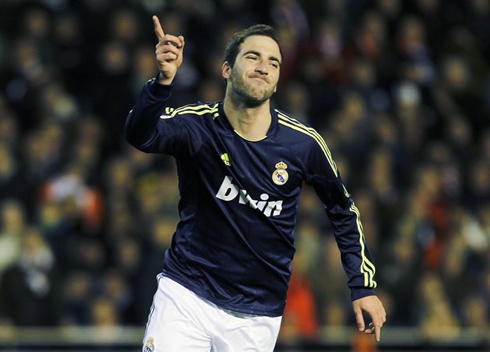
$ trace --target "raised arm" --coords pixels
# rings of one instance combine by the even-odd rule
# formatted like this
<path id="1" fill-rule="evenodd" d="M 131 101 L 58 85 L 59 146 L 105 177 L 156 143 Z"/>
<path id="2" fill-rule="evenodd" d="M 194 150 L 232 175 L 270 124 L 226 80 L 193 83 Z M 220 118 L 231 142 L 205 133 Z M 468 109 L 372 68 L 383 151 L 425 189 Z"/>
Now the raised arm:
<path id="1" fill-rule="evenodd" d="M 160 117 L 163 113 L 170 96 L 172 87 L 172 83 L 183 60 L 183 51 L 185 44 L 183 36 L 176 36 L 164 33 L 163 29 L 157 16 L 153 16 L 153 21 L 154 29 L 158 42 L 156 46 L 155 54 L 159 72 L 157 79 L 150 80 L 143 88 L 133 108 L 127 117 L 125 127 L 125 133 L 127 141 L 136 148 L 146 152 L 160 152 L 167 148 L 166 144 L 170 134 L 175 133 L 170 126 L 164 127 L 160 121 Z"/>

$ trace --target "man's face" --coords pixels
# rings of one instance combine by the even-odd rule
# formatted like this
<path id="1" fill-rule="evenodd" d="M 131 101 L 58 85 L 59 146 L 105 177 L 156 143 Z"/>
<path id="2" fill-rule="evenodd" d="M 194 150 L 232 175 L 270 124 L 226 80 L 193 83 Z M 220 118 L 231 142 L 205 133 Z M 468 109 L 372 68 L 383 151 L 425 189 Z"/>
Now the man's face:
<path id="1" fill-rule="evenodd" d="M 248 106 L 257 106 L 269 99 L 276 90 L 280 72 L 280 63 L 282 59 L 278 45 L 271 37 L 255 35 L 247 38 L 241 45 L 233 68 L 226 61 L 223 65 L 223 76 L 227 81 L 227 89 L 231 89 L 231 93 L 241 98 Z"/>

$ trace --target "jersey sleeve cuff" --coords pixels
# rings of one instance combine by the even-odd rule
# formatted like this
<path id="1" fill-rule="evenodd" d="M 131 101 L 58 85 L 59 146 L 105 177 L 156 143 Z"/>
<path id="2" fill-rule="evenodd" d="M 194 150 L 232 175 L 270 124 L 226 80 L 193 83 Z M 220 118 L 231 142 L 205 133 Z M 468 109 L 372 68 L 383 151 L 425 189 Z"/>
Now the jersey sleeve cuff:
<path id="1" fill-rule="evenodd" d="M 173 83 L 168 85 L 166 85 L 160 84 L 156 78 L 152 78 L 147 84 L 148 88 L 152 95 L 156 96 L 157 97 L 164 97 L 169 96 L 174 85 Z"/>
<path id="2" fill-rule="evenodd" d="M 375 293 L 373 289 L 361 287 L 353 287 L 355 288 L 351 288 L 351 301 L 354 301 L 361 298 L 368 296 L 375 295 Z"/>

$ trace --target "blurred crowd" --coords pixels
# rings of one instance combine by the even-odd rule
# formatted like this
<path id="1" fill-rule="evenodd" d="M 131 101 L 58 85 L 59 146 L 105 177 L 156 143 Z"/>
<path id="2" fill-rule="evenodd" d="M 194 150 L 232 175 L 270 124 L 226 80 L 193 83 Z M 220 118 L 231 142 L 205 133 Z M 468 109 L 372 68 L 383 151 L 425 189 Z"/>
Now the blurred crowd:
<path id="1" fill-rule="evenodd" d="M 171 106 L 222 99 L 224 88 L 220 71 L 225 43 L 235 31 L 257 22 L 275 25 L 285 53 L 280 85 L 273 104 L 315 127 L 325 138 L 348 189 L 359 208 L 366 237 L 377 264 L 377 292 L 386 306 L 389 326 L 420 327 L 428 338 L 447 338 L 447 332 L 469 327 L 490 332 L 490 0 L 421 0 L 61 0 L 27 1 L 1 0 L 0 13 L 0 326 L 145 326 L 163 256 L 178 221 L 178 192 L 174 160 L 166 156 L 144 154 L 126 144 L 123 134 L 124 121 L 145 82 L 158 74 L 154 57 L 155 36 L 150 15 L 158 14 L 165 32 L 186 37 L 185 59 L 175 84 Z M 311 188 L 304 187 L 296 234 L 297 251 L 280 340 L 313 340 L 321 336 L 323 326 L 355 326 L 346 278 L 327 217 Z"/>

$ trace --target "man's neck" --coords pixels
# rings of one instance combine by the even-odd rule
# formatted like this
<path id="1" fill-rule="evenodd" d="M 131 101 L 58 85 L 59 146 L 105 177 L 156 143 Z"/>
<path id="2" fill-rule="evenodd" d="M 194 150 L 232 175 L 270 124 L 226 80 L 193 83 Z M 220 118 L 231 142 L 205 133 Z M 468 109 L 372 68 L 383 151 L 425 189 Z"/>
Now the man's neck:
<path id="1" fill-rule="evenodd" d="M 246 140 L 257 141 L 265 138 L 270 127 L 272 119 L 270 111 L 270 101 L 268 100 L 259 106 L 255 107 L 248 107 L 243 104 L 235 104 L 232 99 L 225 98 L 224 103 L 224 111 L 236 133 Z"/>

